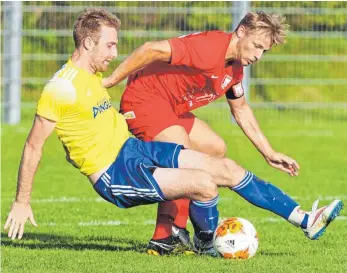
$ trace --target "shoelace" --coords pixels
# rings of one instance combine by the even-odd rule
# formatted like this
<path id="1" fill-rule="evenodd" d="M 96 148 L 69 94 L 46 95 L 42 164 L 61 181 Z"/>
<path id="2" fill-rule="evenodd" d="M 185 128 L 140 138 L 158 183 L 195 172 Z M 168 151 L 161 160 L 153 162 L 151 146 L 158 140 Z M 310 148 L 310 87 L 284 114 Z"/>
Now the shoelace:
<path id="1" fill-rule="evenodd" d="M 319 202 L 319 199 L 318 199 L 314 201 L 312 205 L 311 212 L 310 211 L 309 216 L 310 218 L 312 214 L 316 211 L 317 211 Z M 303 230 L 306 235 L 308 236 L 309 234 L 308 229 L 307 231 L 308 226 L 307 228 Z M 308 225 L 309 227 L 309 222 Z"/>

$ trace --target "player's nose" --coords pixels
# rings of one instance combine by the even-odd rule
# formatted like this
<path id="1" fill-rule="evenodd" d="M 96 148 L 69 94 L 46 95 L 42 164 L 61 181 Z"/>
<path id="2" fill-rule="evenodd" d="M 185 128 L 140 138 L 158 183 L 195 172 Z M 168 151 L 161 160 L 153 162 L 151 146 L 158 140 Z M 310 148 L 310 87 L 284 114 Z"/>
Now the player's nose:
<path id="1" fill-rule="evenodd" d="M 254 57 L 254 62 L 255 62 L 260 59 L 261 59 L 262 55 L 263 55 L 263 51 L 262 50 L 257 52 L 256 53 Z"/>
<path id="2" fill-rule="evenodd" d="M 112 59 L 113 58 L 117 58 L 118 54 L 118 53 L 117 49 L 113 49 L 111 52 Z"/>

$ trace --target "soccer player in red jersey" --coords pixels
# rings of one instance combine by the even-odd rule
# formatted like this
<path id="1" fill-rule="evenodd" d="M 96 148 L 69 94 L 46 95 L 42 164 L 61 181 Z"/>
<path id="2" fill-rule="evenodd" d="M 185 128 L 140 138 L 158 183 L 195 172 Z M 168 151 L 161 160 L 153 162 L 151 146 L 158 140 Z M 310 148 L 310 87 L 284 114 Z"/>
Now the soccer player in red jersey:
<path id="1" fill-rule="evenodd" d="M 117 17 L 102 9 L 92 8 L 82 13 L 75 22 L 74 27 L 75 50 L 71 58 L 52 78 L 42 92 L 34 122 L 23 151 L 17 183 L 17 194 L 6 220 L 4 227 L 11 239 L 22 238 L 26 221 L 30 219 L 31 223 L 36 226 L 30 203 L 34 180 L 46 138 L 55 130 L 66 149 L 68 161 L 88 177 L 95 191 L 105 200 L 123 209 L 137 206 L 186 198 L 190 199 L 189 214 L 194 230 L 194 252 L 203 255 L 217 256 L 213 246 L 213 233 L 217 227 L 219 214 L 217 208 L 219 195 L 216 187 L 226 187 L 235 192 L 253 205 L 272 212 L 300 228 L 311 241 L 320 238 L 329 224 L 337 217 L 343 207 L 342 200 L 335 200 L 329 205 L 318 209 L 318 201 L 314 202 L 312 211 L 303 211 L 298 203 L 274 185 L 263 180 L 228 158 L 219 158 L 189 149 L 184 149 L 183 145 L 159 141 L 146 142 L 135 138 L 130 138 L 125 117 L 113 108 L 107 91 L 101 86 L 102 76 L 99 72 L 106 71 L 111 60 L 117 57 L 118 31 L 121 23 Z M 228 70 L 217 75 L 218 69 L 211 66 L 212 75 L 199 68 L 192 69 L 182 65 L 167 73 L 168 66 L 164 63 L 162 68 L 163 74 L 157 70 L 158 79 L 164 87 L 165 79 L 173 75 L 195 79 L 194 83 L 184 86 L 188 90 L 191 85 L 198 91 L 191 91 L 188 100 L 198 104 L 206 98 L 200 94 L 194 95 L 205 85 L 221 93 L 224 89 L 231 88 L 232 95 L 228 95 L 233 108 L 242 95 L 240 89 L 230 83 L 237 72 L 230 70 L 229 61 L 226 65 Z M 235 115 L 246 133 L 268 160 L 272 164 L 292 175 L 298 175 L 298 166 L 295 161 L 280 154 L 274 154 L 267 142 L 258 138 L 263 138 L 253 116 L 248 111 L 248 116 L 242 118 L 242 114 Z M 177 220 L 177 203 L 166 203 L 159 211 L 158 225 L 155 236 L 167 236 L 160 239 L 153 238 L 148 245 L 148 252 L 154 254 L 167 254 L 178 251 L 176 247 L 180 237 L 171 236 L 171 225 L 167 234 L 160 231 L 162 225 L 172 224 L 170 218 Z M 187 59 L 181 55 L 176 55 L 174 44 L 181 41 L 173 39 L 168 42 L 173 44 L 173 51 L 160 51 L 159 57 L 151 51 L 135 55 L 142 66 L 151 59 L 164 60 L 176 63 L 200 60 L 195 56 Z M 134 85 L 151 86 L 144 93 L 160 95 L 152 82 L 146 82 L 146 68 L 129 81 L 129 87 Z M 186 142 L 182 134 L 182 143 L 187 146 L 201 143 L 200 138 L 192 139 L 192 133 L 197 124 L 195 119 Z M 246 50 L 246 46 L 241 44 L 238 50 L 240 58 L 236 59 L 243 65 L 243 58 L 250 58 L 253 54 L 243 54 L 241 49 Z M 269 46 L 264 39 L 255 39 L 255 44 L 259 44 L 266 50 Z M 214 85 L 207 82 L 227 73 L 223 80 Z M 184 100 L 177 104 L 177 109 L 185 113 Z M 201 36 L 218 36 L 223 37 L 224 33 L 212 32 Z M 128 118 L 136 120 L 137 108 L 135 103 L 134 114 L 128 114 Z M 207 134 L 213 130 L 197 126 L 199 131 Z M 248 52 L 255 52 L 253 58 L 261 58 L 257 50 L 248 49 Z M 225 45 L 226 53 L 228 62 L 231 56 Z M 200 34 L 180 39 L 187 41 Z M 182 85 L 183 81 L 176 81 L 177 85 Z M 229 38 L 232 45 L 234 34 Z M 177 123 L 167 123 L 171 127 Z M 177 129 L 176 138 L 180 142 Z M 243 108 L 236 104 L 237 110 Z M 200 51 L 192 51 L 192 55 Z M 143 81 L 135 82 L 143 77 Z M 130 66 L 133 61 L 130 56 Z M 213 91 L 207 93 L 213 96 Z"/>
<path id="2" fill-rule="evenodd" d="M 246 15 L 233 33 L 227 33 L 220 31 L 210 31 L 194 33 L 162 41 L 148 42 L 138 48 L 123 62 L 117 68 L 110 77 L 103 81 L 104 87 L 111 87 L 129 76 L 127 86 L 121 101 L 121 113 L 125 116 L 130 130 L 137 138 L 148 141 L 174 142 L 195 150 L 219 157 L 224 157 L 227 148 L 224 140 L 204 122 L 193 115 L 190 111 L 203 106 L 221 97 L 226 96 L 232 114 L 240 127 L 264 157 L 268 164 L 293 176 L 298 175 L 299 165 L 295 160 L 283 154 L 276 152 L 271 146 L 259 127 L 256 119 L 244 96 L 244 90 L 242 86 L 243 68 L 257 61 L 274 45 L 283 44 L 288 26 L 284 22 L 284 18 L 278 15 L 261 12 L 251 12 Z M 189 200 L 182 199 L 174 201 L 159 203 L 156 229 L 153 237 L 148 246 L 149 252 L 165 253 L 165 243 L 170 242 L 170 236 L 176 236 L 186 245 L 189 241 L 189 235 L 186 230 L 189 207 Z"/>

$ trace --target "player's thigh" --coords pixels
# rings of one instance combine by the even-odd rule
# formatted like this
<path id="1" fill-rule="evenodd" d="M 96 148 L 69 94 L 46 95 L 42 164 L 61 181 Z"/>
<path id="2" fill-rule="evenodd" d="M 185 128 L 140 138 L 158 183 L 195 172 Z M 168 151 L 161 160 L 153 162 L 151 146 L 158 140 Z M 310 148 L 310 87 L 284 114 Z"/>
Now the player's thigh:
<path id="1" fill-rule="evenodd" d="M 187 148 L 191 148 L 191 146 L 189 136 L 185 129 L 182 126 L 178 125 L 174 125 L 167 128 L 166 128 L 156 135 L 153 139 L 154 141 L 163 142 L 171 142 L 176 143 L 182 145 Z"/>
<path id="2" fill-rule="evenodd" d="M 217 133 L 212 130 L 212 128 L 203 121 L 197 118 L 196 117 L 193 126 L 189 134 L 189 138 L 191 143 L 194 150 L 202 152 L 218 157 L 223 157 L 225 154 L 227 149 L 226 145 L 224 141 Z"/>
<path id="3" fill-rule="evenodd" d="M 160 188 L 166 199 L 171 200 L 186 198 L 193 199 L 191 200 L 205 201 L 213 199 L 218 193 L 216 184 L 213 180 L 213 177 L 208 173 L 202 170 L 186 169 L 178 169 L 160 168 L 156 168 L 153 174 L 154 179 Z"/>
<path id="4" fill-rule="evenodd" d="M 235 186 L 244 178 L 245 174 L 245 169 L 240 166 L 234 161 L 230 159 L 226 158 L 220 158 L 211 156 L 207 154 L 188 149 L 185 149 L 180 151 L 178 158 L 178 167 L 185 169 L 192 169 L 203 170 L 207 172 L 213 176 L 215 183 L 219 186 Z"/>
<path id="5" fill-rule="evenodd" d="M 156 135 L 153 139 L 154 141 L 167 142 L 171 142 L 183 145 L 186 148 L 193 148 L 190 142 L 189 134 L 192 128 L 195 121 L 195 117 L 196 116 L 189 112 L 177 117 L 173 112 L 174 116 L 171 116 L 167 123 L 168 126 Z"/>

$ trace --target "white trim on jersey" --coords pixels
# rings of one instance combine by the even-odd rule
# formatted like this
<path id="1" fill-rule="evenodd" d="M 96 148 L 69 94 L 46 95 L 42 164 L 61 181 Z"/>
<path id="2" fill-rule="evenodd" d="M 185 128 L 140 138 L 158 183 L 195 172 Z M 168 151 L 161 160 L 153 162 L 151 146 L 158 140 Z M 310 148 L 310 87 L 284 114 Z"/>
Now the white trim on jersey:
<path id="1" fill-rule="evenodd" d="M 68 67 L 61 77 L 61 78 L 65 79 L 69 81 L 72 81 L 75 76 L 77 75 L 78 71 L 78 70 L 72 67 Z"/>
<path id="2" fill-rule="evenodd" d="M 69 80 L 72 81 L 77 74 L 78 72 L 78 70 L 75 70 L 75 72 L 73 72 Z"/>
<path id="3" fill-rule="evenodd" d="M 67 67 L 67 68 L 63 73 L 61 77 L 62 78 L 66 79 L 67 74 L 68 75 L 72 68 L 71 67 Z"/>

